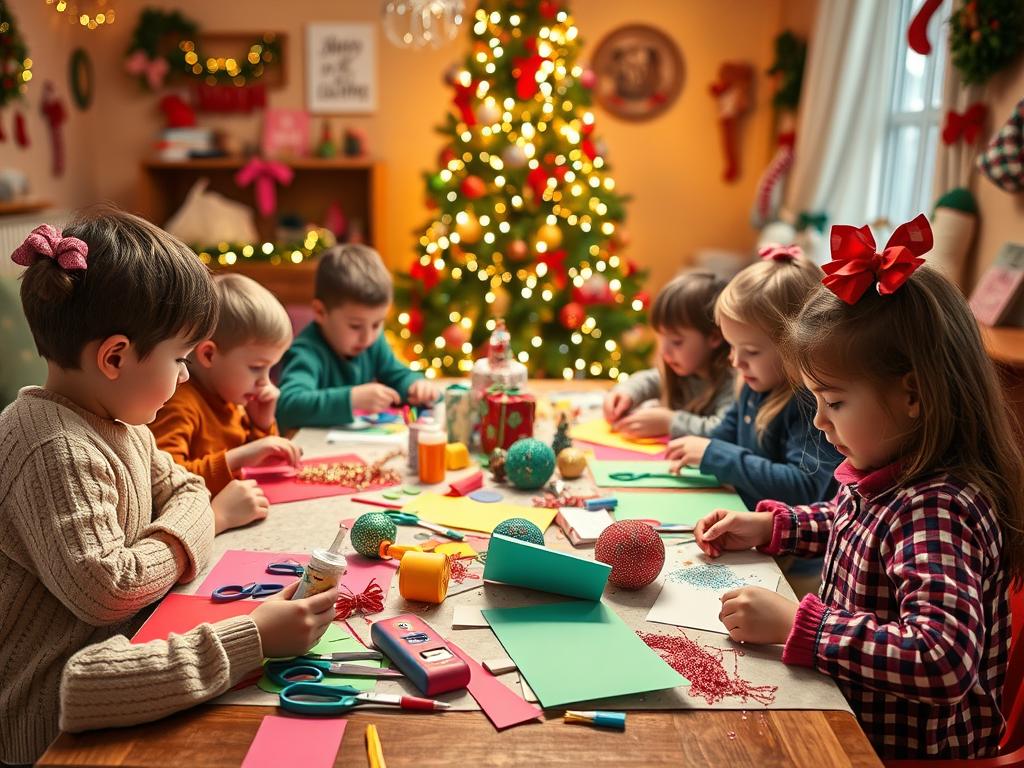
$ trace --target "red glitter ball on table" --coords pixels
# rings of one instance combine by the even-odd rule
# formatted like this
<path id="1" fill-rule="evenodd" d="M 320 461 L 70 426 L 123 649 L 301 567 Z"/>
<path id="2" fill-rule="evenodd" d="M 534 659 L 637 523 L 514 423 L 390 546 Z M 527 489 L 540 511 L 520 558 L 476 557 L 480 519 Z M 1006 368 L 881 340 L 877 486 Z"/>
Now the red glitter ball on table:
<path id="1" fill-rule="evenodd" d="M 636 520 L 617 521 L 604 530 L 596 542 L 595 551 L 596 560 L 613 566 L 608 582 L 626 589 L 639 589 L 652 583 L 658 576 L 664 564 L 665 558 L 664 543 L 651 526 Z"/>

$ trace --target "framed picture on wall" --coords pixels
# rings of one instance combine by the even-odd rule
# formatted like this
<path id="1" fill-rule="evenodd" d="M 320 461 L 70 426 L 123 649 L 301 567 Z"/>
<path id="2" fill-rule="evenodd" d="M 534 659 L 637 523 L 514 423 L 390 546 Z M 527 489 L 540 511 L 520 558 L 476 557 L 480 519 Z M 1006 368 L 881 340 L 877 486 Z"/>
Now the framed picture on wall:
<path id="1" fill-rule="evenodd" d="M 652 119 L 670 108 L 682 90 L 684 78 L 684 68 L 682 56 L 675 42 L 663 31 L 644 24 L 631 24 L 613 30 L 598 44 L 590 64 L 596 77 L 594 94 L 598 104 L 612 115 L 625 120 L 639 121 Z"/>
<path id="2" fill-rule="evenodd" d="M 367 114 L 376 110 L 377 98 L 376 27 L 371 24 L 347 23 L 317 23 L 306 26 L 306 61 L 307 109 L 312 114 Z"/>

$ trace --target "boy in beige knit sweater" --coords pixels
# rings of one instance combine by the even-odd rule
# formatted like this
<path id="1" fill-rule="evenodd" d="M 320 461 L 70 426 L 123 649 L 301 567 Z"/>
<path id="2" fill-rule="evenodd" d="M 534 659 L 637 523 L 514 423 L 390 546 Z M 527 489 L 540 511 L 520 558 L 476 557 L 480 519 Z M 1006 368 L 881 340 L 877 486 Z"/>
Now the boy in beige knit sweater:
<path id="1" fill-rule="evenodd" d="M 170 643 L 148 643 L 143 652 L 127 652 L 113 635 L 135 632 L 139 611 L 206 567 L 214 533 L 249 521 L 237 515 L 213 514 L 204 484 L 158 450 L 146 425 L 185 377 L 184 358 L 216 323 L 216 303 L 209 274 L 189 248 L 150 224 L 129 214 L 109 210 L 74 223 L 64 234 L 48 225 L 38 227 L 11 256 L 22 267 L 22 304 L 38 348 L 49 368 L 45 387 L 26 388 L 0 415 L 0 722 L 0 763 L 27 763 L 37 759 L 58 731 L 58 692 L 65 663 L 79 650 L 101 643 L 77 658 L 64 682 L 63 695 L 73 717 L 86 716 L 85 728 L 145 721 L 218 694 L 260 664 L 263 651 L 301 652 L 323 632 L 333 615 L 333 593 L 321 599 L 262 605 L 249 618 L 202 626 Z M 119 661 L 98 679 L 88 672 L 101 669 L 105 650 L 114 649 Z"/>

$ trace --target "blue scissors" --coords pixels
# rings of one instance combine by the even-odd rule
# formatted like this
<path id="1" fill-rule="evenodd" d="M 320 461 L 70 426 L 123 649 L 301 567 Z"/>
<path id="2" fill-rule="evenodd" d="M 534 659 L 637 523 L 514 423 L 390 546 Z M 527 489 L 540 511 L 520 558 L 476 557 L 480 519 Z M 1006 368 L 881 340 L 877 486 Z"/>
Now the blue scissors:
<path id="1" fill-rule="evenodd" d="M 450 539 L 458 541 L 462 541 L 466 538 L 463 534 L 447 529 L 443 527 L 423 520 L 415 514 L 391 510 L 384 512 L 396 525 L 401 525 L 418 526 L 442 535 Z"/>
<path id="2" fill-rule="evenodd" d="M 320 683 L 327 674 L 354 677 L 395 678 L 404 677 L 403 673 L 395 669 L 375 667 L 343 662 L 364 659 L 381 659 L 380 653 L 374 651 L 354 652 L 333 654 L 328 659 L 305 657 L 281 661 L 269 661 L 263 669 L 271 682 L 281 686 L 288 686 L 297 682 Z"/>
<path id="3" fill-rule="evenodd" d="M 245 599 L 250 597 L 261 598 L 276 594 L 284 589 L 284 585 L 277 583 L 260 583 L 252 582 L 245 585 L 224 585 L 213 590 L 211 597 L 214 602 L 222 603 Z"/>
<path id="4" fill-rule="evenodd" d="M 445 710 L 450 708 L 450 704 L 435 700 L 425 699 L 398 694 L 387 694 L 371 692 L 362 692 L 351 686 L 331 686 L 310 682 L 297 682 L 286 686 L 278 695 L 281 708 L 298 714 L 311 715 L 328 715 L 343 714 L 362 704 L 370 704 L 398 706 L 404 709 L 431 710 Z"/>
<path id="5" fill-rule="evenodd" d="M 266 569 L 266 573 L 274 575 L 287 575 L 302 576 L 304 572 L 304 568 L 301 564 L 290 562 L 275 562 L 267 565 Z"/>

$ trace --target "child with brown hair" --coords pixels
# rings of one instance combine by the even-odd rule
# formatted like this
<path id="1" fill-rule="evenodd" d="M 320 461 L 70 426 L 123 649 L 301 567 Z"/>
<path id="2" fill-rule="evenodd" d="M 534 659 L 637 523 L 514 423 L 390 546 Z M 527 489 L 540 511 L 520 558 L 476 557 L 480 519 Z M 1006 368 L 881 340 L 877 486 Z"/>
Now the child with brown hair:
<path id="1" fill-rule="evenodd" d="M 298 463 L 302 451 L 292 442 L 278 435 L 274 414 L 280 390 L 270 381 L 270 370 L 280 359 L 291 341 L 291 325 L 285 309 L 265 287 L 240 274 L 224 274 L 213 278 L 220 318 L 211 338 L 200 341 L 189 358 L 189 380 L 181 384 L 150 425 L 159 448 L 169 453 L 180 465 L 203 478 L 213 497 L 213 507 L 241 524 L 265 517 L 270 503 L 254 481 L 237 479 L 241 468 L 274 462 Z"/>
<path id="2" fill-rule="evenodd" d="M 976 758 L 995 754 L 1006 723 L 1000 705 L 1011 638 L 1007 590 L 1024 582 L 1024 468 L 1016 428 L 971 312 L 958 289 L 920 259 L 933 243 L 924 215 L 898 228 L 880 254 L 867 227 L 834 226 L 831 235 L 833 261 L 824 268 L 828 275 L 791 324 L 786 351 L 818 403 L 815 424 L 846 458 L 835 474 L 842 485 L 834 500 L 799 506 L 764 500 L 754 513 L 715 511 L 696 526 L 696 541 L 708 555 L 756 546 L 771 554 L 826 555 L 822 588 L 797 604 L 771 591 L 749 586 L 723 595 L 721 619 L 735 641 L 784 644 L 783 662 L 818 669 L 835 678 L 882 757 Z"/>
<path id="3" fill-rule="evenodd" d="M 705 436 L 720 423 L 724 414 L 734 402 L 734 379 L 729 363 L 729 350 L 714 320 L 714 305 L 726 282 L 709 272 L 691 271 L 679 275 L 662 288 L 652 305 L 650 321 L 659 341 L 658 367 L 636 373 L 609 393 L 604 402 L 604 415 L 615 431 L 634 438 L 653 437 L 667 434 L 674 438 L 690 435 Z M 640 407 L 644 402 L 658 399 L 660 405 Z"/>
<path id="4" fill-rule="evenodd" d="M 788 321 L 797 314 L 820 280 L 821 270 L 795 247 L 768 246 L 761 251 L 759 261 L 740 272 L 724 289 L 715 304 L 715 318 L 725 339 L 731 345 L 730 360 L 744 382 L 740 394 L 719 425 L 707 437 L 689 436 L 671 440 L 667 454 L 676 469 L 686 465 L 699 467 L 702 473 L 715 475 L 719 481 L 733 486 L 749 509 L 767 497 L 794 503 L 807 503 L 827 498 L 834 488 L 832 474 L 841 458 L 812 425 L 810 394 L 798 391 L 788 378 L 779 349 Z"/>
<path id="5" fill-rule="evenodd" d="M 402 403 L 432 405 L 440 395 L 439 387 L 397 360 L 382 334 L 384 322 L 392 301 L 392 280 L 378 253 L 365 245 L 349 244 L 332 247 L 320 255 L 315 278 L 314 321 L 301 331 L 284 357 L 277 417 L 283 428 L 342 425 L 353 422 L 353 410 L 377 412 Z"/>

